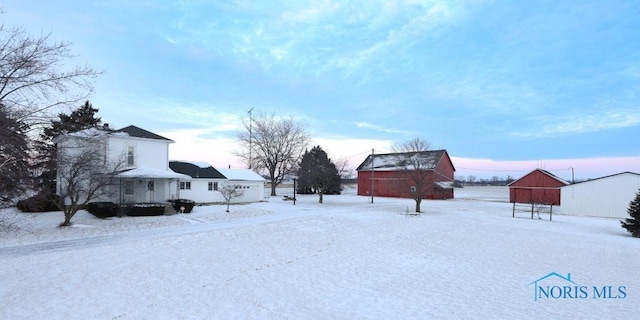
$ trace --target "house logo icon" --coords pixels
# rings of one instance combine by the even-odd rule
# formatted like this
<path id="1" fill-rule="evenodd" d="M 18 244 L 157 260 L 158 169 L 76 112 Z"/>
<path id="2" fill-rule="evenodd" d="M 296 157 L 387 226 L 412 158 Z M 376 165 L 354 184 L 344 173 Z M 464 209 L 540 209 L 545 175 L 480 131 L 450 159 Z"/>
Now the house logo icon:
<path id="1" fill-rule="evenodd" d="M 565 277 L 555 272 L 552 272 L 528 284 L 534 286 L 534 301 L 538 301 L 538 297 L 548 297 L 553 289 L 554 288 L 571 288 L 571 285 L 576 286 L 574 287 L 579 288 L 575 282 L 571 280 L 571 274 L 567 272 L 567 276 Z M 551 278 L 557 278 L 564 281 L 561 282 L 566 282 L 566 286 L 553 286 L 551 287 L 538 285 Z M 560 290 L 563 292 L 567 290 Z M 552 297 L 555 295 L 551 295 Z"/>
<path id="2" fill-rule="evenodd" d="M 596 286 L 598 285 L 580 285 L 572 280 L 570 272 L 565 276 L 556 272 L 552 272 L 528 284 L 534 287 L 534 301 L 545 300 L 552 300 L 575 299 L 579 300 L 590 299 L 625 299 L 627 296 L 627 287 L 619 285 L 616 286 L 612 285 Z"/>

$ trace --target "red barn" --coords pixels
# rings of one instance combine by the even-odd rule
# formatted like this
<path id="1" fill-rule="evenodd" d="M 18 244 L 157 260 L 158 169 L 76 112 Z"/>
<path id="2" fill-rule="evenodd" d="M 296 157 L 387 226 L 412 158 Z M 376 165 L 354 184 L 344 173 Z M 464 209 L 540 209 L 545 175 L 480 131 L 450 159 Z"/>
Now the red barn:
<path id="1" fill-rule="evenodd" d="M 569 183 L 545 170 L 537 169 L 516 180 L 509 184 L 510 200 L 511 203 L 524 203 L 550 205 L 560 205 L 560 187 L 570 184 Z"/>
<path id="2" fill-rule="evenodd" d="M 406 172 L 412 169 L 398 164 L 411 157 L 417 157 L 424 169 L 425 179 L 432 185 L 424 189 L 423 199 L 450 199 L 454 197 L 453 185 L 455 169 L 446 150 L 428 151 L 384 154 L 369 155 L 356 170 L 358 174 L 358 195 L 370 196 L 373 187 L 373 196 L 386 197 L 413 198 L 411 190 L 415 186 L 407 186 L 407 177 Z"/>

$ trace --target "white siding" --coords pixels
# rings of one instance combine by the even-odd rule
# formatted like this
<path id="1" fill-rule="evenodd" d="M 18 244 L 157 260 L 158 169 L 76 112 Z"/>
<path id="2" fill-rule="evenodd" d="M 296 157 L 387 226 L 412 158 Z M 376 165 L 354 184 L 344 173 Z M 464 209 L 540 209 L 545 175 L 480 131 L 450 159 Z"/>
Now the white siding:
<path id="1" fill-rule="evenodd" d="M 243 203 L 258 202 L 264 200 L 264 183 L 260 181 L 259 182 L 249 181 L 228 181 L 224 179 L 199 179 L 195 178 L 191 180 L 191 190 L 181 189 L 179 194 L 180 198 L 193 200 L 197 203 L 224 203 L 225 201 L 220 191 L 208 191 L 208 182 L 218 182 L 218 190 L 219 190 L 225 185 L 237 185 L 241 186 L 244 192 L 242 196 L 231 199 L 231 203 Z"/>
<path id="2" fill-rule="evenodd" d="M 209 192 L 208 187 L 209 182 L 218 183 L 218 190 L 221 186 L 224 179 L 208 179 L 204 178 L 200 179 L 194 178 L 190 180 L 191 186 L 190 190 L 185 189 L 181 189 L 179 195 L 181 199 L 187 199 L 195 201 L 197 203 L 220 203 L 224 201 L 224 199 L 219 191 L 211 190 Z"/>
<path id="3" fill-rule="evenodd" d="M 168 170 L 168 145 L 170 141 L 159 140 L 143 139 L 132 137 L 124 137 L 110 136 L 108 150 L 110 159 L 117 159 L 122 156 L 126 156 L 127 150 L 129 146 L 134 146 L 134 163 L 133 167 L 144 167 L 162 170 Z"/>
<path id="4" fill-rule="evenodd" d="M 241 203 L 258 202 L 264 200 L 264 182 L 260 181 L 229 181 L 225 184 L 237 185 L 241 186 L 244 192 L 242 196 L 235 198 L 231 199 L 231 203 Z"/>
<path id="5" fill-rule="evenodd" d="M 169 170 L 168 150 L 169 144 L 173 142 L 169 140 L 148 139 L 133 137 L 120 133 L 102 133 L 95 129 L 88 129 L 86 136 L 101 142 L 107 141 L 101 149 L 106 149 L 105 164 L 127 161 L 127 152 L 131 146 L 134 150 L 134 165 L 125 167 L 125 169 L 145 168 L 165 171 Z M 103 197 L 97 200 L 105 201 L 134 203 L 135 202 L 163 202 L 178 197 L 178 179 L 156 178 L 124 178 L 112 187 L 119 189 L 124 180 L 130 180 L 134 182 L 134 195 L 117 195 L 112 198 Z M 84 135 L 71 134 L 57 138 L 57 143 L 61 148 L 78 142 Z M 154 188 L 149 187 L 151 182 Z M 64 167 L 63 163 L 57 164 Z"/>
<path id="6" fill-rule="evenodd" d="M 634 198 L 636 193 L 640 188 L 640 175 L 632 173 L 624 173 L 620 174 L 571 185 L 566 186 L 561 188 L 561 214 L 581 216 L 590 216 L 616 218 L 628 218 L 627 209 L 629 204 Z"/>

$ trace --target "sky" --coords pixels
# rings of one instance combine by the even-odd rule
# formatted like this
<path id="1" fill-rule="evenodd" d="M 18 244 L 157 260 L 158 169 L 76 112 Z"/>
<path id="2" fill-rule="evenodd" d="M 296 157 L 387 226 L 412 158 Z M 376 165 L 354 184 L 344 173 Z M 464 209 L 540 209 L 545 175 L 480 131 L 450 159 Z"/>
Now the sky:
<path id="1" fill-rule="evenodd" d="M 217 167 L 244 166 L 232 153 L 237 149 L 235 133 L 251 108 L 254 115 L 271 114 L 299 119 L 309 131 L 313 145 L 320 145 L 333 160 L 347 160 L 355 169 L 373 149 L 377 153 L 391 152 L 393 145 L 418 137 L 430 141 L 433 149 L 447 149 L 457 170 L 455 176 L 498 177 L 519 177 L 540 166 L 566 179 L 586 179 L 627 171 L 640 172 L 640 14 L 640 1 L 501 1 L 466 0 L 346 1 L 130 1 L 120 0 L 84 1 L 4 0 L 0 4 L 5 13 L 0 18 L 6 26 L 24 26 L 31 34 L 51 33 L 51 40 L 71 42 L 76 58 L 71 62 L 105 72 L 95 80 L 95 91 L 89 98 L 103 120 L 118 128 L 132 124 L 175 140 L 169 151 L 173 160 L 206 161 Z"/>

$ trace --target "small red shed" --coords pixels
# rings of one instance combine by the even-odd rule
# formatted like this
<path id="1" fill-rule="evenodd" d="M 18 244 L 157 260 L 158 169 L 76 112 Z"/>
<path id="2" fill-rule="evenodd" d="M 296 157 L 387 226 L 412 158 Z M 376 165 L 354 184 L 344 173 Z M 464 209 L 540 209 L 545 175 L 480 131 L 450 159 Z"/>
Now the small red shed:
<path id="1" fill-rule="evenodd" d="M 569 183 L 545 170 L 541 169 L 537 169 L 516 180 L 509 184 L 510 200 L 511 203 L 524 203 L 531 204 L 554 205 L 560 205 L 560 187 L 570 184 Z"/>
<path id="2" fill-rule="evenodd" d="M 423 195 L 423 199 L 452 199 L 454 196 L 453 185 L 455 169 L 449 156 L 446 150 L 431 150 L 429 151 L 369 155 L 356 170 L 358 175 L 358 195 L 368 196 L 372 195 L 372 189 L 375 196 L 387 197 L 412 198 L 413 196 L 410 189 L 403 182 L 406 178 L 405 168 L 398 164 L 403 158 L 412 157 L 419 157 L 421 162 L 424 166 L 425 181 L 429 181 L 430 186 L 425 188 Z"/>

